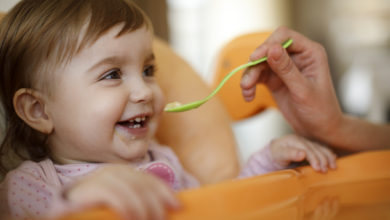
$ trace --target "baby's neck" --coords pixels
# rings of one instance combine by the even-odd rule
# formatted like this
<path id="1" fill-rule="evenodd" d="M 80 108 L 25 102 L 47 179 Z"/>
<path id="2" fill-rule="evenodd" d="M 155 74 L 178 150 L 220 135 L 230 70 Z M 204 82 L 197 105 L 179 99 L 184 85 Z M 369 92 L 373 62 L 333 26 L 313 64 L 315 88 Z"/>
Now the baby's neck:
<path id="1" fill-rule="evenodd" d="M 65 158 L 61 158 L 54 155 L 51 155 L 50 158 L 54 163 L 60 165 L 73 164 L 92 163 L 126 163 L 122 161 L 111 161 L 113 162 L 105 161 L 95 161 L 81 160 L 77 160 Z M 151 151 L 147 151 L 147 153 L 142 157 L 133 159 L 133 160 L 128 161 L 126 162 L 128 163 L 137 164 L 145 163 L 146 162 L 150 162 L 154 160 L 154 159 L 153 155 Z"/>

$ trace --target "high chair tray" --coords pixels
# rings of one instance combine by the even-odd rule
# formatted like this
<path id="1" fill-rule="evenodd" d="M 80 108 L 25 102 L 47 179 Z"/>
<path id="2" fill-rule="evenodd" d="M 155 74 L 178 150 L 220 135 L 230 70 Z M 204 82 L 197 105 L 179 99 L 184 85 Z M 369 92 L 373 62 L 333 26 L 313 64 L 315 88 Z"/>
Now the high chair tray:
<path id="1" fill-rule="evenodd" d="M 246 219 L 341 219 L 390 219 L 390 150 L 384 151 L 375 151 L 360 153 L 338 159 L 337 164 L 338 168 L 325 174 L 316 172 L 309 166 L 301 167 L 294 169 L 284 170 L 246 179 L 228 181 L 199 188 L 180 192 L 178 196 L 183 205 L 183 210 L 169 213 L 168 219 L 177 220 L 187 219 L 185 220 Z M 113 212 L 107 209 L 96 209 L 70 215 L 60 219 L 119 219 Z"/>

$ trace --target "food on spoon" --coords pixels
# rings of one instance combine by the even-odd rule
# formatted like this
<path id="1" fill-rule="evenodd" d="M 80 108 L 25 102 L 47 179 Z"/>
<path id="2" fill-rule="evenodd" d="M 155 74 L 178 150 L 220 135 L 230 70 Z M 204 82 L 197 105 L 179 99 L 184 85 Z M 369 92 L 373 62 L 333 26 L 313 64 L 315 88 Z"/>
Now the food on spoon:
<path id="1" fill-rule="evenodd" d="M 182 105 L 180 102 L 175 101 L 175 102 L 168 103 L 165 107 L 164 110 L 167 110 L 179 107 Z"/>

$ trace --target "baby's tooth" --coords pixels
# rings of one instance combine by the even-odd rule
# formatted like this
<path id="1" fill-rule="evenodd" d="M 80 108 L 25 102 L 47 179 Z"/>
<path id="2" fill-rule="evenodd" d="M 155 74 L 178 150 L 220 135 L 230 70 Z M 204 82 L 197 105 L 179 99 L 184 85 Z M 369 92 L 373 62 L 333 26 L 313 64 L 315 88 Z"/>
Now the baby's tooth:
<path id="1" fill-rule="evenodd" d="M 136 119 L 135 117 L 135 121 L 139 123 L 140 121 L 141 123 L 141 118 L 137 117 Z"/>

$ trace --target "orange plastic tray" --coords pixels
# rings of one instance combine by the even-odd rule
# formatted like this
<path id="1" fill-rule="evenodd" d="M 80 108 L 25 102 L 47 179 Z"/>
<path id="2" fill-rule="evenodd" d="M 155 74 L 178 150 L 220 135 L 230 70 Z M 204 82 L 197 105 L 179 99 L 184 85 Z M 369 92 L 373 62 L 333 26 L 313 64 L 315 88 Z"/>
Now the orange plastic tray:
<path id="1" fill-rule="evenodd" d="M 179 192 L 178 196 L 183 205 L 183 210 L 169 213 L 168 219 L 177 220 L 239 219 L 346 219 L 390 219 L 390 150 L 385 151 L 375 151 L 356 154 L 338 159 L 337 163 L 338 169 L 324 174 L 318 173 L 308 166 L 295 169 L 284 170 L 242 180 L 234 180 L 190 190 Z M 60 219 L 119 219 L 114 213 L 107 209 L 96 209 L 70 215 Z"/>

